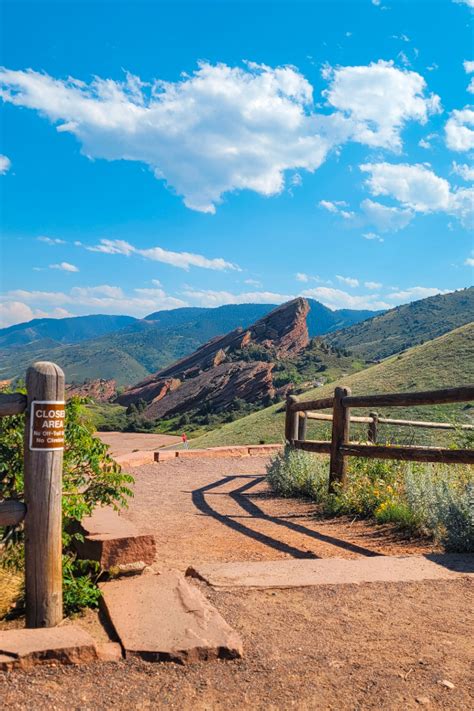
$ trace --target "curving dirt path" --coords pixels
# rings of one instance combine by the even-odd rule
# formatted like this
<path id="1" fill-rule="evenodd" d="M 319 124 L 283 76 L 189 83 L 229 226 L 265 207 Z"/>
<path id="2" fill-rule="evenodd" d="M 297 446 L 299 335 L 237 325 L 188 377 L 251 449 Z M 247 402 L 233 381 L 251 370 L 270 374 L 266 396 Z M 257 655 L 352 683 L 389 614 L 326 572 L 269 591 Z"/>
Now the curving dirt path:
<path id="1" fill-rule="evenodd" d="M 434 550 L 432 544 L 420 542 L 414 544 L 404 539 L 389 526 L 375 526 L 363 521 L 317 518 L 314 504 L 293 499 L 276 498 L 270 491 L 264 479 L 267 460 L 262 457 L 248 457 L 240 459 L 218 459 L 206 458 L 189 461 L 174 461 L 139 467 L 133 471 L 135 478 L 135 495 L 125 516 L 130 519 L 144 532 L 153 533 L 157 542 L 157 564 L 185 569 L 192 563 L 205 562 L 259 560 L 276 560 L 282 558 L 355 557 L 368 555 L 424 553 Z"/>
<path id="2" fill-rule="evenodd" d="M 201 582 L 193 581 L 244 639 L 244 659 L 182 666 L 166 663 L 154 664 L 133 660 L 82 667 L 51 667 L 0 675 L 0 708 L 47 710 L 170 709 L 200 711 L 253 709 L 264 710 L 404 711 L 421 708 L 460 711 L 474 708 L 472 673 L 473 586 L 467 579 L 404 583 L 378 583 L 283 590 L 214 590 Z M 402 541 L 386 527 L 375 527 L 363 522 L 317 520 L 312 504 L 271 497 L 262 479 L 266 461 L 259 458 L 236 460 L 207 459 L 147 466 L 135 469 L 136 494 L 126 515 L 144 531 L 153 531 L 158 543 L 157 569 L 172 566 L 182 569 L 198 561 L 267 560 L 294 557 L 355 557 L 363 555 L 429 552 L 430 546 Z M 79 622 L 95 633 L 97 621 L 90 613 Z"/>

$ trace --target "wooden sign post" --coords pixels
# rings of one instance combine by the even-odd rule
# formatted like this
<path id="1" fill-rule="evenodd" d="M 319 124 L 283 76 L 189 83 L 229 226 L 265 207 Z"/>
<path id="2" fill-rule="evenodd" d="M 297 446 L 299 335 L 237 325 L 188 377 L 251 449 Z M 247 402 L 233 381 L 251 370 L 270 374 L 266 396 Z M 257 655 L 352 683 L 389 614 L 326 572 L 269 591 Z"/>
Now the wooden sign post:
<path id="1" fill-rule="evenodd" d="M 62 514 L 61 507 L 65 404 L 64 399 L 64 374 L 58 366 L 49 362 L 38 362 L 28 369 L 26 377 L 27 396 L 24 470 L 25 500 L 27 511 L 25 522 L 25 576 L 26 598 L 26 627 L 55 627 L 62 620 Z"/>

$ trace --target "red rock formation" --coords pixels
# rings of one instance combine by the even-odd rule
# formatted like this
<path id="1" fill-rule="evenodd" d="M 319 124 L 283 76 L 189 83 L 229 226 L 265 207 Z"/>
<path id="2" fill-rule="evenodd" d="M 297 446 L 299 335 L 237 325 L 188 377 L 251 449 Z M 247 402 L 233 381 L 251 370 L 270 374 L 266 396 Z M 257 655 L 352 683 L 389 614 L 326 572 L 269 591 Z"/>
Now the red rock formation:
<path id="1" fill-rule="evenodd" d="M 74 385 L 72 384 L 66 385 L 66 397 L 70 398 L 74 396 L 85 397 L 89 397 L 97 402 L 107 402 L 116 397 L 116 381 L 112 379 L 109 380 L 101 379 L 87 381 L 81 385 Z"/>
<path id="2" fill-rule="evenodd" d="M 192 411 L 207 403 L 211 412 L 223 411 L 237 398 L 253 404 L 275 396 L 272 375 L 275 359 L 296 357 L 309 343 L 306 319 L 309 307 L 305 299 L 298 298 L 279 307 L 244 331 L 240 328 L 224 336 L 213 339 L 188 356 L 137 384 L 123 393 L 117 400 L 123 406 L 143 399 L 149 403 L 144 414 L 151 418 L 167 417 Z M 250 359 L 242 354 L 249 348 Z"/>

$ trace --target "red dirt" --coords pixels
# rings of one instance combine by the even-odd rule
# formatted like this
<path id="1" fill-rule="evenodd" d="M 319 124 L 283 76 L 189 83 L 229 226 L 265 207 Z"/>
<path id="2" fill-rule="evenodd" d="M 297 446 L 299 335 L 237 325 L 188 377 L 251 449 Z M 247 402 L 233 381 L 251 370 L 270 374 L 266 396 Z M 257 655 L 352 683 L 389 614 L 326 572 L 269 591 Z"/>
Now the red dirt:
<path id="1" fill-rule="evenodd" d="M 474 707 L 471 667 L 474 589 L 467 579 L 407 583 L 379 583 L 284 590 L 236 590 L 216 591 L 197 581 L 193 581 L 243 639 L 245 659 L 180 666 L 166 663 L 154 664 L 133 660 L 80 667 L 37 668 L 29 673 L 0 674 L 1 707 L 12 709 L 190 709 L 197 711 L 215 709 L 321 709 L 375 711 L 427 708 L 458 711 Z M 175 461 L 136 469 L 136 494 L 126 515 L 144 532 L 153 532 L 157 538 L 158 568 L 171 565 L 183 569 L 192 562 L 234 560 L 268 560 L 307 555 L 352 557 L 371 552 L 396 554 L 428 552 L 431 546 L 400 540 L 390 529 L 361 522 L 318 520 L 310 503 L 272 498 L 260 480 L 266 463 L 263 459 Z M 84 622 L 92 632 L 95 628 L 89 612 Z M 454 689 L 442 684 L 443 680 L 453 683 Z"/>

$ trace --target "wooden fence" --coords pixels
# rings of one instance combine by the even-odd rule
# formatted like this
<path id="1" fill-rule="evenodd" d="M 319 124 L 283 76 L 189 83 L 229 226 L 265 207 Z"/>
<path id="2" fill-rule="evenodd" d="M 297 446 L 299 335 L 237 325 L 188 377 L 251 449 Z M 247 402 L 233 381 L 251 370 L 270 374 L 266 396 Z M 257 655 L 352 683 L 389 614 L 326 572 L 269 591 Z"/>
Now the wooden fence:
<path id="1" fill-rule="evenodd" d="M 64 398 L 64 374 L 58 366 L 49 362 L 38 362 L 28 369 L 26 376 L 26 393 L 0 394 L 0 416 L 25 414 L 24 441 L 24 485 L 25 501 L 9 500 L 0 501 L 0 527 L 17 525 L 24 520 L 25 534 L 26 627 L 49 627 L 57 625 L 62 619 L 62 517 L 61 509 L 65 403 Z"/>
<path id="2" fill-rule="evenodd" d="M 402 426 L 448 429 L 454 429 L 458 427 L 450 423 L 442 423 L 394 419 L 380 417 L 374 409 L 382 407 L 428 405 L 474 401 L 474 386 L 462 387 L 433 391 L 352 396 L 349 388 L 336 387 L 332 397 L 300 402 L 294 395 L 287 398 L 285 429 L 285 440 L 295 448 L 311 452 L 330 454 L 329 491 L 334 490 L 336 484 L 344 486 L 346 481 L 346 457 L 351 456 L 385 459 L 394 459 L 423 462 L 461 463 L 474 464 L 474 449 L 453 449 L 434 447 L 377 445 L 378 427 L 382 424 Z M 306 440 L 307 420 L 332 421 L 332 434 L 331 441 Z M 350 426 L 351 422 L 368 424 L 368 443 L 350 442 Z M 372 413 L 367 417 L 350 416 L 351 407 L 370 408 Z M 312 411 L 332 408 L 331 416 Z M 472 425 L 459 425 L 460 429 L 474 429 Z"/>

